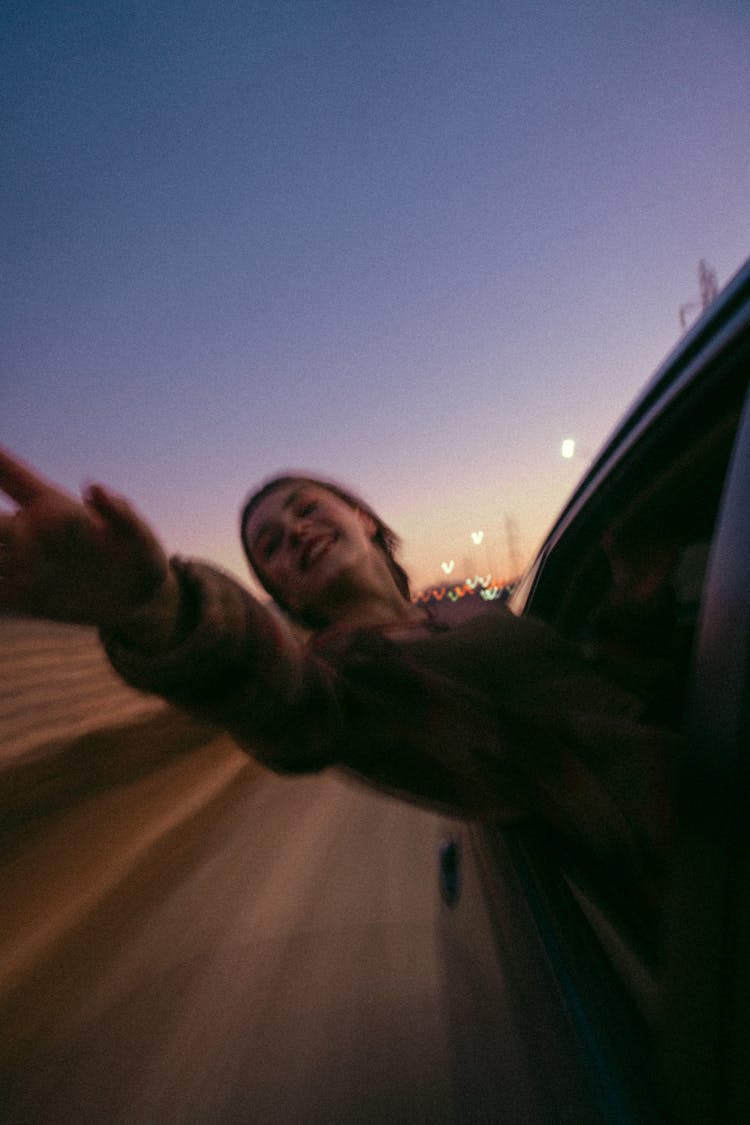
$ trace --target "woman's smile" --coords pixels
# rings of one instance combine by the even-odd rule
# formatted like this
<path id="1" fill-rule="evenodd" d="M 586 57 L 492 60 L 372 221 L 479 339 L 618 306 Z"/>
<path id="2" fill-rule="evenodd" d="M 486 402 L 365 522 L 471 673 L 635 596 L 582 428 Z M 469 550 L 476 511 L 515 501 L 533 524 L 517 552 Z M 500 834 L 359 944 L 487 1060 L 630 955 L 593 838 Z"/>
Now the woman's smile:
<path id="1" fill-rule="evenodd" d="M 386 552 L 377 541 L 378 523 L 374 515 L 321 484 L 302 478 L 284 478 L 280 484 L 264 494 L 243 523 L 243 539 L 251 565 L 280 605 L 301 619 L 325 624 L 363 619 L 399 617 L 408 601 L 393 579 Z"/>
<path id="2" fill-rule="evenodd" d="M 300 554 L 300 569 L 304 572 L 308 571 L 333 545 L 338 537 L 338 533 L 330 532 L 321 532 L 305 538 Z"/>

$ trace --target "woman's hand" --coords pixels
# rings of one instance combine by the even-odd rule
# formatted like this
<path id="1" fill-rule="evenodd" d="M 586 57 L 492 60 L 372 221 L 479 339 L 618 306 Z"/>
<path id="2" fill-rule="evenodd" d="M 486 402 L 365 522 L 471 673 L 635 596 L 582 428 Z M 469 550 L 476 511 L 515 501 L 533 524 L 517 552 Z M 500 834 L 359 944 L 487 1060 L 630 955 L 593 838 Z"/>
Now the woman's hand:
<path id="1" fill-rule="evenodd" d="M 171 631 L 179 609 L 179 597 L 166 553 L 151 529 L 124 499 L 95 484 L 86 491 L 82 502 L 56 487 L 0 447 L 0 490 L 14 502 L 16 511 L 0 511 L 0 607 L 38 617 L 121 630 L 148 637 L 151 626 L 162 639 Z"/>

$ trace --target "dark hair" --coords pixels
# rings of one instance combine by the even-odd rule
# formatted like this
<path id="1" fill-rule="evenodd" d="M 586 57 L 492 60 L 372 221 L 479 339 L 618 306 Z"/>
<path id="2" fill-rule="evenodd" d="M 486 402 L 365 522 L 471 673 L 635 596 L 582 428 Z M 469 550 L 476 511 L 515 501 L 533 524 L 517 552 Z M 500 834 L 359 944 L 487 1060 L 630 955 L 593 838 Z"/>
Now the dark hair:
<path id="1" fill-rule="evenodd" d="M 289 474 L 270 478 L 249 496 L 242 509 L 240 519 L 240 535 L 245 555 L 251 570 L 279 607 L 293 619 L 310 628 L 319 628 L 327 623 L 313 614 L 300 614 L 292 612 L 278 591 L 264 576 L 253 557 L 246 533 L 247 526 L 250 516 L 263 499 L 278 488 L 290 484 L 309 484 L 325 489 L 354 509 L 362 511 L 373 521 L 376 529 L 373 541 L 384 554 L 390 572 L 397 588 L 405 600 L 410 600 L 410 588 L 408 576 L 402 566 L 396 561 L 395 554 L 400 545 L 400 538 L 377 514 L 370 506 L 359 497 L 330 481 L 302 474 Z"/>

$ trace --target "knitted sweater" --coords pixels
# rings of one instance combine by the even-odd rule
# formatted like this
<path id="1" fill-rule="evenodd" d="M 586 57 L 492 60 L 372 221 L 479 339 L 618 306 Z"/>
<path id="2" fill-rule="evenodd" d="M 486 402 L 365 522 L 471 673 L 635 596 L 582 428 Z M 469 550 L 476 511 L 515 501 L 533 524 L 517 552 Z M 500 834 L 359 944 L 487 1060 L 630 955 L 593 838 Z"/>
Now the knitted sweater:
<path id="1" fill-rule="evenodd" d="M 171 650 L 150 655 L 129 648 L 114 636 L 103 638 L 111 662 L 127 682 L 219 723 L 254 757 L 278 772 L 307 772 L 335 766 L 402 798 L 457 814 L 509 823 L 534 817 L 608 864 L 646 871 L 663 848 L 666 833 L 665 772 L 673 736 L 642 721 L 640 701 L 602 676 L 571 644 L 542 622 L 496 607 L 452 630 L 432 631 L 427 625 L 348 631 L 329 629 L 306 644 L 232 578 L 205 564 L 172 560 L 192 606 L 193 624 L 187 636 Z"/>

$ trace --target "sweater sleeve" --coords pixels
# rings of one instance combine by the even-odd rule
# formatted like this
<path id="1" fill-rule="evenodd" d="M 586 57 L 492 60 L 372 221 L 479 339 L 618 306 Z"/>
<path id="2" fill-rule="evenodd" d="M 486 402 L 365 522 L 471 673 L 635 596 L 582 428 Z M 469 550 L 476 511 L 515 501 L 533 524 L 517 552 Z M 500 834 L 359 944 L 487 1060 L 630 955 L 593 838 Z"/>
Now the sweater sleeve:
<path id="1" fill-rule="evenodd" d="M 155 693 L 223 727 L 254 757 L 278 772 L 312 772 L 334 764 L 390 794 L 456 814 L 492 819 L 505 824 L 532 816 L 603 858 L 644 856 L 660 849 L 664 823 L 659 803 L 664 792 L 664 764 L 669 745 L 665 732 L 642 724 L 634 699 L 592 673 L 559 637 L 531 621 L 503 615 L 445 634 L 401 644 L 372 630 L 323 634 L 309 647 L 239 584 L 205 564 L 174 562 L 193 614 L 193 628 L 170 651 L 149 655 L 130 649 L 115 637 L 104 638 L 114 668 L 133 686 Z"/>
<path id="2" fill-rule="evenodd" d="M 157 694 L 176 705 L 225 728 L 250 753 L 271 768 L 286 772 L 318 770 L 332 762 L 332 737 L 338 728 L 332 677 L 324 661 L 316 660 L 288 626 L 228 575 L 205 563 L 174 558 L 171 562 L 179 580 L 190 623 L 186 636 L 169 649 L 151 653 L 130 646 L 113 632 L 101 636 L 110 663 L 126 682 L 142 691 Z"/>
<path id="3" fill-rule="evenodd" d="M 132 686 L 157 695 L 227 730 L 247 752 L 277 772 L 311 772 L 336 764 L 379 788 L 428 806 L 481 815 L 488 811 L 505 819 L 516 819 L 526 808 L 511 771 L 498 758 L 496 723 L 486 698 L 460 684 L 447 682 L 411 661 L 400 645 L 371 630 L 349 633 L 332 630 L 310 645 L 300 640 L 281 620 L 228 575 L 204 563 L 172 559 L 192 625 L 181 641 L 168 650 L 148 654 L 112 634 L 102 637 L 112 666 Z"/>

